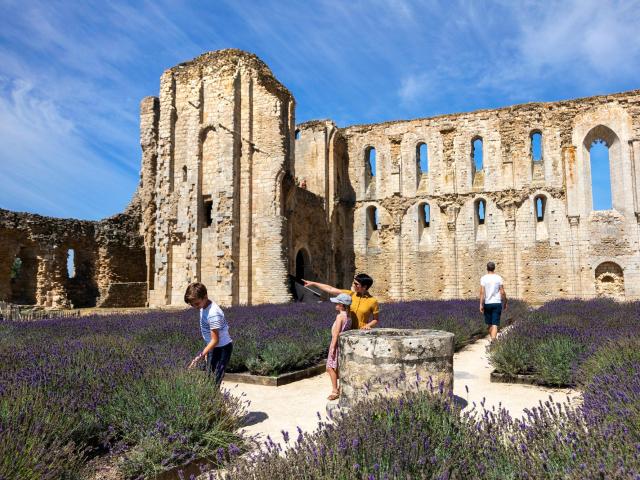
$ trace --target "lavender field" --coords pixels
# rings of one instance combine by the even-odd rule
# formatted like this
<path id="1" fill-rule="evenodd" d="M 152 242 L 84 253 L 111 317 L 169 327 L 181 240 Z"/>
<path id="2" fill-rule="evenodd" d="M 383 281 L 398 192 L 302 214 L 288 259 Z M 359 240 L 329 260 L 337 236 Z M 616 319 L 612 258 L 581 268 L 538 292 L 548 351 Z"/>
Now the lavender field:
<path id="1" fill-rule="evenodd" d="M 362 403 L 334 423 L 323 424 L 315 434 L 292 434 L 284 440 L 291 446 L 284 454 L 281 445 L 269 442 L 264 451 L 247 458 L 231 458 L 225 480 L 245 479 L 266 480 L 273 478 L 378 480 L 392 479 L 639 479 L 640 472 L 640 303 L 619 304 L 607 299 L 585 302 L 552 302 L 518 320 L 507 334 L 492 346 L 491 353 L 515 372 L 532 372 L 548 382 L 575 384 L 583 391 L 582 402 L 573 405 L 548 401 L 527 411 L 523 418 L 513 419 L 506 410 L 486 410 L 480 405 L 473 411 L 461 413 L 453 399 L 439 394 L 435 387 L 431 394 L 411 393 L 400 399 L 373 399 Z"/>
<path id="2" fill-rule="evenodd" d="M 608 299 L 596 299 L 588 301 L 576 301 L 560 300 L 547 303 L 539 309 L 532 312 L 502 335 L 493 344 L 490 351 L 490 360 L 497 370 L 508 375 L 525 374 L 531 375 L 539 383 L 558 386 L 572 386 L 582 384 L 587 380 L 582 364 L 587 368 L 592 363 L 587 360 L 602 357 L 602 351 L 616 350 L 615 341 L 621 339 L 640 339 L 640 302 L 619 303 Z"/>
<path id="3" fill-rule="evenodd" d="M 209 458 L 216 463 L 221 451 L 243 452 L 243 440 L 235 432 L 241 421 L 244 406 L 236 399 L 216 392 L 202 371 L 186 371 L 188 362 L 202 347 L 196 310 L 176 313 L 162 312 L 47 320 L 29 323 L 0 322 L 0 478 L 8 480 L 31 478 L 46 479 L 87 478 L 87 461 L 112 453 L 118 459 L 118 468 L 128 478 L 148 478 L 197 458 Z M 325 357 L 329 342 L 329 330 L 335 314 L 331 303 L 314 305 L 273 305 L 231 308 L 226 311 L 235 343 L 230 371 L 248 371 L 258 374 L 276 374 L 313 365 Z M 475 301 L 426 301 L 382 305 L 381 326 L 404 328 L 437 328 L 455 332 L 457 347 L 485 330 Z M 511 316 L 524 314 L 525 305 L 514 302 Z"/>

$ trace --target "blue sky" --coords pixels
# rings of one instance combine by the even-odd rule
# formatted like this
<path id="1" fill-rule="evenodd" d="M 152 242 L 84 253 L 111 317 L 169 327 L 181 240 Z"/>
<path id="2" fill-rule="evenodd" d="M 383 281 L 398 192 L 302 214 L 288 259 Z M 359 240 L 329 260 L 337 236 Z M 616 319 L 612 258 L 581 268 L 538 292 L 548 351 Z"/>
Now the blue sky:
<path id="1" fill-rule="evenodd" d="M 342 126 L 503 106 L 530 101 L 550 101 L 640 88 L 640 1 L 573 0 L 564 2 L 502 1 L 309 1 L 227 0 L 197 1 L 58 1 L 0 0 L 0 82 L 0 207 L 62 217 L 98 219 L 123 211 L 137 185 L 140 166 L 138 127 L 138 103 L 145 96 L 158 94 L 159 76 L 167 68 L 207 51 L 232 47 L 248 50 L 259 55 L 296 97 L 298 122 L 329 117 Z"/>

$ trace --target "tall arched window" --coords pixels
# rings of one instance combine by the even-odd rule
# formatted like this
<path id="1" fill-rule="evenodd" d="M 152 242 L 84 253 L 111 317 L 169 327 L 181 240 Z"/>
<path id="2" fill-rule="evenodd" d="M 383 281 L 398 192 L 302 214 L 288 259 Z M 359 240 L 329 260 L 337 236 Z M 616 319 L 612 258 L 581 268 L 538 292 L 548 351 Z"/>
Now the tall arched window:
<path id="1" fill-rule="evenodd" d="M 607 210 L 612 209 L 612 199 L 610 169 L 609 146 L 605 140 L 597 138 L 590 145 L 589 153 L 591 168 L 593 207 L 594 210 Z"/>
<path id="2" fill-rule="evenodd" d="M 67 270 L 68 278 L 74 278 L 75 276 L 75 254 L 74 249 L 69 249 L 67 253 Z"/>
<path id="3" fill-rule="evenodd" d="M 182 181 L 185 182 L 187 181 L 187 168 L 188 167 L 184 166 L 182 168 Z"/>
<path id="4" fill-rule="evenodd" d="M 366 166 L 368 173 L 371 177 L 376 177 L 376 151 L 374 147 L 368 147 L 365 151 L 365 156 Z"/>
<path id="5" fill-rule="evenodd" d="M 472 158 L 475 171 L 483 170 L 483 141 L 481 137 L 475 137 L 472 142 Z"/>
<path id="6" fill-rule="evenodd" d="M 535 213 L 537 222 L 543 222 L 545 217 L 546 202 L 546 198 L 541 195 L 534 198 Z"/>
<path id="7" fill-rule="evenodd" d="M 532 161 L 536 162 L 540 162 L 543 158 L 542 147 L 542 133 L 536 130 L 531 133 L 531 155 Z"/>
<path id="8" fill-rule="evenodd" d="M 299 140 L 300 138 L 301 132 L 300 134 L 300 129 L 296 129 L 295 132 L 295 140 Z"/>
<path id="9" fill-rule="evenodd" d="M 417 145 L 416 150 L 416 162 L 419 168 L 419 172 L 422 174 L 428 173 L 428 148 L 426 143 L 422 142 Z"/>
<path id="10" fill-rule="evenodd" d="M 475 206 L 475 210 L 476 220 L 478 225 L 484 225 L 485 223 L 486 207 L 486 202 L 484 199 L 480 199 L 476 201 Z"/>
<path id="11" fill-rule="evenodd" d="M 430 217 L 430 205 L 427 203 L 425 203 L 420 205 L 418 211 L 419 219 L 420 223 L 423 228 L 427 228 L 429 227 L 431 222 Z"/>

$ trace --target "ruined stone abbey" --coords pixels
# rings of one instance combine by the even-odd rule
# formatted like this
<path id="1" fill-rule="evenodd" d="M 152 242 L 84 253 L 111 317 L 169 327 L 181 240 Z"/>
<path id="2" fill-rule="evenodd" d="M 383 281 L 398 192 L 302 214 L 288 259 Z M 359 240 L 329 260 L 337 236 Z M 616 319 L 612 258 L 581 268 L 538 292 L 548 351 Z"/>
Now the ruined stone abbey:
<path id="1" fill-rule="evenodd" d="M 125 213 L 97 222 L 55 219 L 0 210 L 0 300 L 49 306 L 182 306 L 185 286 L 196 279 L 207 284 L 211 296 L 224 305 L 291 301 L 293 277 L 303 277 L 348 287 L 354 272 L 365 271 L 376 279 L 372 292 L 384 300 L 475 297 L 487 260 L 494 260 L 505 280 L 508 294 L 534 303 L 562 297 L 613 296 L 622 299 L 640 299 L 640 91 L 549 103 L 535 103 L 427 118 L 339 128 L 330 119 L 295 124 L 295 99 L 257 56 L 237 50 L 211 52 L 167 70 L 161 77 L 159 96 L 142 99 L 140 119 L 142 162 L 140 185 Z M 594 210 L 591 150 L 596 141 L 608 147 L 611 194 L 611 209 Z M 66 271 L 69 251 L 73 251 L 74 273 Z"/>

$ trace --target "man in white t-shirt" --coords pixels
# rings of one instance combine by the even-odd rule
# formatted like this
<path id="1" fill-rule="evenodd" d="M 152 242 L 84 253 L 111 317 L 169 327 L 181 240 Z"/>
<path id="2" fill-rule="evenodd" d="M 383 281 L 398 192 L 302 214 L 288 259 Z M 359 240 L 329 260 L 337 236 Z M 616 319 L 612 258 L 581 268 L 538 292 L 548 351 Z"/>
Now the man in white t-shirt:
<path id="1" fill-rule="evenodd" d="M 488 327 L 488 331 L 492 341 L 496 338 L 500 321 L 501 312 L 507 310 L 507 300 L 502 277 L 495 273 L 495 263 L 491 261 L 487 263 L 487 274 L 481 277 L 480 284 L 480 312 L 484 314 L 485 323 Z"/>

